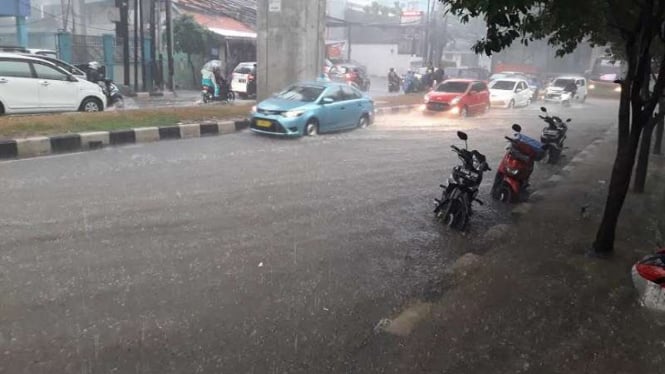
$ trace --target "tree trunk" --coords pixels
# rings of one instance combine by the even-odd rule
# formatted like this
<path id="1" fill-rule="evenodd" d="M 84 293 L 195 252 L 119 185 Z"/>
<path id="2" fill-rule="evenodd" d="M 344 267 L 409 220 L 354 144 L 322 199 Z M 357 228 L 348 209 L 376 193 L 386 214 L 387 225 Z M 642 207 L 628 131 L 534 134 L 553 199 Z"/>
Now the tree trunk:
<path id="1" fill-rule="evenodd" d="M 635 176 L 633 190 L 636 193 L 643 193 L 645 189 L 646 178 L 648 169 L 648 165 L 651 148 L 653 129 L 654 127 L 651 123 L 644 126 L 642 133 L 637 164 L 635 170 Z"/>
<path id="2" fill-rule="evenodd" d="M 617 222 L 630 186 L 631 177 L 639 140 L 639 135 L 631 134 L 627 142 L 620 142 L 612 171 L 608 194 L 602 221 L 598 230 L 593 247 L 595 253 L 601 255 L 609 255 L 613 250 Z"/>
<path id="3" fill-rule="evenodd" d="M 664 125 L 665 121 L 662 117 L 657 123 L 656 127 L 655 136 L 655 140 L 654 144 L 653 153 L 657 155 L 662 155 L 662 140 L 663 142 Z M 659 112 L 665 111 L 665 99 L 661 99 L 659 103 Z"/>

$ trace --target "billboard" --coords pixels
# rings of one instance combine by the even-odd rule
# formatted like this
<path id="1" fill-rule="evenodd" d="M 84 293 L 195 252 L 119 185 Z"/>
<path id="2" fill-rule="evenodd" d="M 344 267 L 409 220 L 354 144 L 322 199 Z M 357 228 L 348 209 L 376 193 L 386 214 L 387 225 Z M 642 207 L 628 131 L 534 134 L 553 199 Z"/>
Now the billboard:
<path id="1" fill-rule="evenodd" d="M 8 16 L 12 17 L 15 16 L 19 16 L 26 17 L 30 15 L 31 5 L 29 0 L 0 0 L 0 16 Z"/>

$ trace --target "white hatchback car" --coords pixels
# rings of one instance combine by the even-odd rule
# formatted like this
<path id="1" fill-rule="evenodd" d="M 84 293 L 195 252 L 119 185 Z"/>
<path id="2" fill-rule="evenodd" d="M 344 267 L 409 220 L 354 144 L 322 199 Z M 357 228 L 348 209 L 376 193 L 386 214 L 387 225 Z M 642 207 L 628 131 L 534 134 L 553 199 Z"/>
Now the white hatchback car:
<path id="1" fill-rule="evenodd" d="M 513 108 L 519 106 L 527 106 L 530 104 L 533 93 L 529 87 L 526 80 L 519 78 L 501 78 L 491 82 L 489 86 L 490 94 L 490 100 L 491 106 L 496 107 Z"/>
<path id="2" fill-rule="evenodd" d="M 588 93 L 587 81 L 584 77 L 578 76 L 561 76 L 554 79 L 552 83 L 547 87 L 544 98 L 545 102 L 555 102 L 565 104 L 570 104 L 573 100 L 582 103 L 586 100 Z M 574 83 L 576 90 L 575 97 L 571 97 L 570 91 L 566 89 L 573 84 Z"/>
<path id="3" fill-rule="evenodd" d="M 106 98 L 100 86 L 94 83 L 77 78 L 53 64 L 42 59 L 8 53 L 0 53 L 0 114 L 78 111 L 96 112 L 104 110 Z"/>

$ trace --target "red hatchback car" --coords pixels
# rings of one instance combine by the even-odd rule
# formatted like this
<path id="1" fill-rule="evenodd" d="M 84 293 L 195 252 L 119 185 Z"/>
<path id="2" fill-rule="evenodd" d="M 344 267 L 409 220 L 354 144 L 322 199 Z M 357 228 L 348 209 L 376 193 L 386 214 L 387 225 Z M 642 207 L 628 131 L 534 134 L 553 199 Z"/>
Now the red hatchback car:
<path id="1" fill-rule="evenodd" d="M 443 82 L 425 96 L 425 112 L 444 112 L 465 117 L 472 114 L 486 113 L 490 107 L 490 96 L 488 88 L 485 82 L 477 80 L 465 79 L 451 79 Z"/>

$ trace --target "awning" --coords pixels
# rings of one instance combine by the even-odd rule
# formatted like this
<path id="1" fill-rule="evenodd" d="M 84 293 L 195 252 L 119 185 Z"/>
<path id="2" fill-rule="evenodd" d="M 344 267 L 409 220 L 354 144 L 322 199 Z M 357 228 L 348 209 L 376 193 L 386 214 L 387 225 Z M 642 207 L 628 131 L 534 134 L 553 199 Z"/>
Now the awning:
<path id="1" fill-rule="evenodd" d="M 225 37 L 230 38 L 256 39 L 257 34 L 253 32 L 247 32 L 225 29 L 210 27 L 206 27 L 212 32 Z"/>

